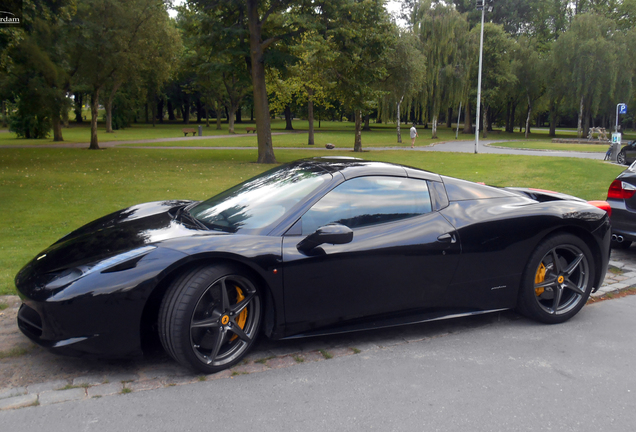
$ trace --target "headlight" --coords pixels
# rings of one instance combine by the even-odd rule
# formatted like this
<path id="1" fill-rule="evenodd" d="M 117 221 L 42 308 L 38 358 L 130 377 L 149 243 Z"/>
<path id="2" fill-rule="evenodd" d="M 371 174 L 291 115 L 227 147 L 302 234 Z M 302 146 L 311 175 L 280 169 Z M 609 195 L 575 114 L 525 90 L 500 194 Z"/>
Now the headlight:
<path id="1" fill-rule="evenodd" d="M 76 267 L 68 269 L 59 274 L 50 282 L 44 287 L 48 289 L 55 289 L 63 287 L 85 276 L 96 272 L 105 271 L 141 257 L 157 247 L 155 246 L 145 246 L 106 259 L 95 263 Z"/>

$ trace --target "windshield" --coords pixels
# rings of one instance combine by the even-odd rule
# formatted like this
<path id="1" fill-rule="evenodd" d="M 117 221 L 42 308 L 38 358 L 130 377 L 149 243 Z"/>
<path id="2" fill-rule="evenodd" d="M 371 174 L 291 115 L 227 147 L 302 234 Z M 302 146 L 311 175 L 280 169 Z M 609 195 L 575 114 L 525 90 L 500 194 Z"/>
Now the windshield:
<path id="1" fill-rule="evenodd" d="M 325 171 L 314 166 L 307 166 L 303 164 L 293 164 L 280 166 L 248 180 L 198 204 L 189 210 L 190 214 L 210 228 L 231 232 L 236 232 L 242 229 L 257 229 L 265 227 L 275 222 L 284 216 L 291 208 L 305 197 L 331 178 Z"/>

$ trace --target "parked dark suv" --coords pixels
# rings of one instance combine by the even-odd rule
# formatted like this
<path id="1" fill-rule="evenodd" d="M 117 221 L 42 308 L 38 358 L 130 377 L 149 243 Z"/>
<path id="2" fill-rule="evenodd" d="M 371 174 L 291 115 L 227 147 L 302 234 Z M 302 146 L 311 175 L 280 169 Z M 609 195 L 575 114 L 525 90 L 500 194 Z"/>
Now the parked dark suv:
<path id="1" fill-rule="evenodd" d="M 630 141 L 627 145 L 623 146 L 617 156 L 617 163 L 625 165 L 632 164 L 636 159 L 636 141 Z"/>
<path id="2" fill-rule="evenodd" d="M 612 226 L 612 243 L 614 247 L 629 248 L 632 242 L 636 240 L 636 163 L 632 163 L 630 167 L 617 176 L 610 186 L 608 192 L 607 201 L 610 205 L 611 209 L 611 213 L 610 218 Z"/>

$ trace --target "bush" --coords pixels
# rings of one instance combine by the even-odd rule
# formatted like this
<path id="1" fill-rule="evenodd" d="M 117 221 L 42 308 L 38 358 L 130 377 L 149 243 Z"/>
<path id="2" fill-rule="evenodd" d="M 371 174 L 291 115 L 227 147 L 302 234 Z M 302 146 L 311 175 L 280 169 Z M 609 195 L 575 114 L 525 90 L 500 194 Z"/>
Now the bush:
<path id="1" fill-rule="evenodd" d="M 9 117 L 9 130 L 16 133 L 18 137 L 29 139 L 40 139 L 47 138 L 52 127 L 51 120 L 48 116 L 42 115 L 34 115 L 26 113 L 19 109 Z"/>

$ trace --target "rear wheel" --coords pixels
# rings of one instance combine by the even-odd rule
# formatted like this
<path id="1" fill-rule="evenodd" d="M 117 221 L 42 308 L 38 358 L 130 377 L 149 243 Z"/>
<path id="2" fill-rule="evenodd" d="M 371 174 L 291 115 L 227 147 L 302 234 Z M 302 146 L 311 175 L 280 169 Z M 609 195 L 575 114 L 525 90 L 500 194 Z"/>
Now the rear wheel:
<path id="1" fill-rule="evenodd" d="M 624 152 L 619 152 L 617 156 L 617 162 L 620 164 L 625 165 L 626 163 L 626 156 Z"/>
<path id="2" fill-rule="evenodd" d="M 255 284 L 239 270 L 229 265 L 205 265 L 185 273 L 175 280 L 163 301 L 159 314 L 160 338 L 165 350 L 182 365 L 204 373 L 213 373 L 231 367 L 242 359 L 252 346 L 259 331 L 261 319 L 261 303 L 260 294 Z"/>
<path id="3" fill-rule="evenodd" d="M 579 238 L 569 234 L 561 234 L 544 240 L 532 254 L 524 272 L 518 303 L 518 308 L 521 313 L 529 317 L 544 323 L 561 323 L 573 317 L 585 304 L 593 287 L 594 276 L 593 257 L 587 245 Z"/>

